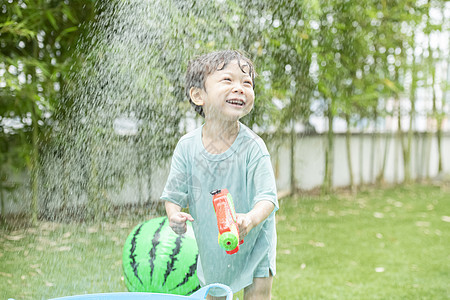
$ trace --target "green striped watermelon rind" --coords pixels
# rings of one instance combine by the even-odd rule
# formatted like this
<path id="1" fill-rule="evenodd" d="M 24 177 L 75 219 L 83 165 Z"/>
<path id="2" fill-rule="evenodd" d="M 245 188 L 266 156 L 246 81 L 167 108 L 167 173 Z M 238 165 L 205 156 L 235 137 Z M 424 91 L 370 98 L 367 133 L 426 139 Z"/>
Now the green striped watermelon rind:
<path id="1" fill-rule="evenodd" d="M 188 221 L 188 228 L 186 233 L 180 236 L 173 232 L 169 225 L 168 217 L 161 217 L 149 220 L 136 226 L 126 240 L 123 251 L 123 267 L 125 284 L 130 292 L 151 292 L 184 295 L 188 295 L 200 288 L 199 282 L 197 277 L 196 266 L 198 255 L 198 250 L 191 225 Z"/>

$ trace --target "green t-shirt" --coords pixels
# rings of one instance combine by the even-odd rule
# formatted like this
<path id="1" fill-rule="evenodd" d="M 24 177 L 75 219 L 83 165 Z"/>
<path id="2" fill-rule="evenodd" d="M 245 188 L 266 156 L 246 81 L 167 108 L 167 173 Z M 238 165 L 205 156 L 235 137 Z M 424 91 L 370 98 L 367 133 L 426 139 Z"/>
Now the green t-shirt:
<path id="1" fill-rule="evenodd" d="M 253 277 L 267 277 L 270 270 L 275 276 L 276 239 L 275 218 L 274 213 L 278 208 L 278 204 L 275 180 L 269 154 L 263 140 L 243 124 L 239 123 L 240 127 L 238 136 L 228 150 L 220 154 L 212 154 L 207 152 L 202 142 L 202 130 L 203 126 L 183 136 L 178 143 L 174 152 L 169 175 L 161 199 L 175 203 L 184 208 L 189 207 L 189 213 L 194 217 L 193 227 L 199 251 L 199 257 L 197 267 L 197 274 L 202 285 L 214 283 L 221 283 L 230 286 L 235 293 L 253 282 Z M 232 255 L 227 254 L 218 244 L 218 232 L 217 221 L 213 207 L 211 191 L 226 188 L 231 193 L 237 213 L 248 213 L 258 201 L 265 200 L 270 201 L 275 205 L 275 209 L 267 219 L 249 232 L 237 253 Z"/>

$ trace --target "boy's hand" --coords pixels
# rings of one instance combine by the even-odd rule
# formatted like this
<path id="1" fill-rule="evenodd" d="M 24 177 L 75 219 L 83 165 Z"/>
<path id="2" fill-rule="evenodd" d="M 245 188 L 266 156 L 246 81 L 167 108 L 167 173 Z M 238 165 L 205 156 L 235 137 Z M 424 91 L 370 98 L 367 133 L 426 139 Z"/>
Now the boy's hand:
<path id="1" fill-rule="evenodd" d="M 274 205 L 271 201 L 265 200 L 256 203 L 254 207 L 251 211 L 246 214 L 237 213 L 236 216 L 239 232 L 239 239 L 242 240 L 250 231 L 252 229 L 257 226 L 263 221 L 270 215 L 274 208 Z"/>
<path id="2" fill-rule="evenodd" d="M 175 233 L 180 234 L 182 234 L 186 232 L 187 228 L 186 221 L 188 220 L 192 222 L 193 221 L 194 221 L 193 217 L 189 214 L 187 213 L 181 212 L 181 207 L 178 205 L 169 201 L 165 201 L 165 205 L 166 211 L 169 221 L 169 225 Z"/>
<path id="3" fill-rule="evenodd" d="M 243 214 L 237 213 L 236 216 L 239 232 L 239 240 L 243 240 L 244 238 L 250 231 L 254 226 L 254 224 L 251 217 L 247 214 Z"/>
<path id="4" fill-rule="evenodd" d="M 184 234 L 187 230 L 187 226 L 186 221 L 194 221 L 193 217 L 190 214 L 182 212 L 177 212 L 172 214 L 169 218 L 169 225 L 175 233 L 180 234 Z"/>

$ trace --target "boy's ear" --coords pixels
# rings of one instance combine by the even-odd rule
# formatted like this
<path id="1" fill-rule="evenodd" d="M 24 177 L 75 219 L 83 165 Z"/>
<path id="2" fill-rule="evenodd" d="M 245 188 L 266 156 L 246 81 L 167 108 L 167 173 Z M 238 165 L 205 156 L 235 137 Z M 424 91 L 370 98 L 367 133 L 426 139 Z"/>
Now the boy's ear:
<path id="1" fill-rule="evenodd" d="M 191 87 L 190 92 L 190 97 L 192 101 L 195 105 L 202 106 L 204 105 L 203 94 L 203 90 L 197 87 Z"/>

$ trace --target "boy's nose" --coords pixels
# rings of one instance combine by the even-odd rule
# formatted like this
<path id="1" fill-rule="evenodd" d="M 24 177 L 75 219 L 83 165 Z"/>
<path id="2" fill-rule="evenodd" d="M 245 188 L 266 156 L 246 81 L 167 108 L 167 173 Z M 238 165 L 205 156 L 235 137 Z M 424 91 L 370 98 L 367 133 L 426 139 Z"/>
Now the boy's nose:
<path id="1" fill-rule="evenodd" d="M 243 94 L 244 92 L 244 90 L 240 84 L 235 84 L 233 87 L 233 88 L 232 92 L 237 93 Z"/>

